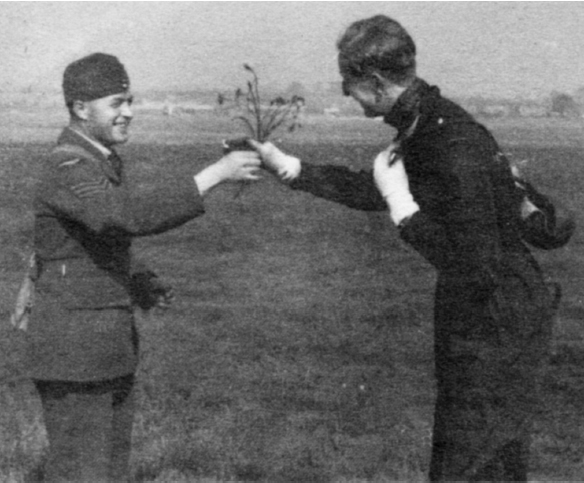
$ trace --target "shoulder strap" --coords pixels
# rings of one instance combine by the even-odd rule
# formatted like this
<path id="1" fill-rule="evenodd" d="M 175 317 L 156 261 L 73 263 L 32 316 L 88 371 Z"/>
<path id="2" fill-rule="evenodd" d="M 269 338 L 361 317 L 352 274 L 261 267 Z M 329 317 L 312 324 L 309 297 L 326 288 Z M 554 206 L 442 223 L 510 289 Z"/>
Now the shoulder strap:
<path id="1" fill-rule="evenodd" d="M 92 159 L 97 161 L 97 158 L 91 153 L 82 147 L 77 145 L 71 144 L 59 144 L 53 149 L 52 153 L 65 153 Z"/>

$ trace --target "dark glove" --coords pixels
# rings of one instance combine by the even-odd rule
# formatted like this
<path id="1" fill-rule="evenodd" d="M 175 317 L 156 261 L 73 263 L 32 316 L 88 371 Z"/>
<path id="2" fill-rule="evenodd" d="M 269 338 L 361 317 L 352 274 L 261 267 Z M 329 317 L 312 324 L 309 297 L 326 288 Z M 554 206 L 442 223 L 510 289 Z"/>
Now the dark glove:
<path id="1" fill-rule="evenodd" d="M 562 204 L 557 202 L 555 204 L 547 197 L 538 192 L 531 184 L 523 180 L 516 181 L 516 186 L 524 191 L 525 197 L 524 205 L 528 202 L 533 208 L 523 215 L 522 233 L 525 240 L 534 247 L 546 250 L 559 248 L 567 244 L 574 232 L 576 227 L 573 214 L 568 210 L 564 208 Z"/>
<path id="2" fill-rule="evenodd" d="M 131 295 L 134 304 L 144 310 L 149 310 L 153 308 L 168 309 L 172 303 L 175 297 L 172 287 L 168 286 L 161 282 L 155 274 L 151 272 L 139 272 L 132 275 L 131 290 Z"/>
<path id="3" fill-rule="evenodd" d="M 226 139 L 222 141 L 223 154 L 226 155 L 234 151 L 252 151 L 255 149 L 249 144 L 248 140 L 251 138 L 243 137 L 244 138 L 230 139 Z"/>

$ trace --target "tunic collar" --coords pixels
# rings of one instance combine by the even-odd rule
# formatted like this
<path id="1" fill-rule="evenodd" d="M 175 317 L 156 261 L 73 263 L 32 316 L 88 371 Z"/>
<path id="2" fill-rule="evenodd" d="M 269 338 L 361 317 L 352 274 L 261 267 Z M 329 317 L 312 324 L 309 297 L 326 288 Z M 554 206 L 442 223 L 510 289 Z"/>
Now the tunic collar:
<path id="1" fill-rule="evenodd" d="M 112 151 L 97 141 L 89 137 L 82 132 L 73 128 L 70 129 L 83 138 L 88 142 L 90 143 L 97 149 L 107 158 L 112 154 Z"/>
<path id="2" fill-rule="evenodd" d="M 115 151 L 109 149 L 96 141 L 91 139 L 79 131 L 70 127 L 66 127 L 62 132 L 57 142 L 58 145 L 65 144 L 70 144 L 80 146 L 91 154 L 97 159 L 101 160 L 102 169 L 108 178 L 116 184 L 119 184 L 121 180 L 121 162 Z M 111 158 L 115 158 L 116 166 L 114 166 L 114 160 Z"/>
<path id="3" fill-rule="evenodd" d="M 415 124 L 421 113 L 421 104 L 423 99 L 431 88 L 426 82 L 417 77 L 410 86 L 401 94 L 396 103 L 388 114 L 384 118 L 384 122 L 396 128 L 398 132 L 397 136 L 397 140 L 402 140 L 410 135 L 415 127 Z"/>
<path id="4" fill-rule="evenodd" d="M 67 144 L 77 145 L 85 149 L 98 158 L 106 160 L 111 153 L 111 151 L 104 146 L 92 140 L 81 132 L 70 127 L 65 127 L 58 139 L 57 143 L 58 145 Z"/>

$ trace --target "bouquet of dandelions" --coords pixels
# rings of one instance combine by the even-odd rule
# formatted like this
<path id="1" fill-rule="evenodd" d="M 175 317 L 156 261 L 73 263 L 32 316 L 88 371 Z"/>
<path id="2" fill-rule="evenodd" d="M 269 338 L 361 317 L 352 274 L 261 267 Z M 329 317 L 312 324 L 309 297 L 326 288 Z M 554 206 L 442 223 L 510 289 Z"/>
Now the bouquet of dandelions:
<path id="1" fill-rule="evenodd" d="M 249 64 L 243 64 L 244 69 L 251 74 L 252 79 L 247 81 L 247 92 L 239 88 L 235 91 L 235 104 L 239 111 L 244 111 L 236 115 L 233 119 L 243 124 L 247 131 L 248 136 L 236 139 L 223 141 L 223 149 L 225 154 L 237 150 L 248 150 L 252 149 L 247 141 L 250 137 L 261 143 L 266 141 L 277 131 L 284 128 L 290 133 L 301 127 L 299 116 L 305 102 L 301 96 L 294 95 L 289 99 L 279 96 L 271 100 L 267 105 L 263 105 L 259 87 L 259 79 L 254 69 Z M 241 188 L 234 197 L 239 197 L 246 184 L 242 184 Z"/>

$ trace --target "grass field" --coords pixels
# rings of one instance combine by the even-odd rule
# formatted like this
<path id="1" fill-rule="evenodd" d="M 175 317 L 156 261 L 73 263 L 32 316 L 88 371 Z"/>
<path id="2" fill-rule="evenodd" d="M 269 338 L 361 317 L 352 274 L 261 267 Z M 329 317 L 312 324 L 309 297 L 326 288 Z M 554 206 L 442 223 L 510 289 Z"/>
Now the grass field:
<path id="1" fill-rule="evenodd" d="M 176 305 L 164 314 L 141 314 L 142 354 L 138 388 L 139 410 L 136 419 L 132 465 L 136 481 L 202 482 L 233 481 L 304 482 L 425 481 L 429 459 L 433 397 L 432 358 L 432 292 L 435 276 L 431 267 L 400 241 L 386 214 L 365 214 L 286 189 L 268 176 L 236 197 L 237 187 L 223 186 L 209 196 L 206 215 L 170 233 L 137 240 L 135 248 L 177 291 Z M 566 249 L 536 255 L 548 273 L 562 283 L 565 295 L 555 326 L 554 354 L 543 396 L 545 411 L 537 415 L 531 466 L 533 481 L 583 481 L 584 384 L 584 300 L 584 241 L 580 229 Z M 1 310 L 5 326 L 31 240 L 30 198 L 38 163 L 65 120 L 62 114 L 50 114 L 37 123 L 31 113 L 12 112 L 0 130 L 0 230 Z M 580 227 L 584 205 L 581 125 L 557 120 L 491 123 L 500 143 L 519 160 L 528 159 L 524 169 L 536 184 L 575 212 Z M 150 176 L 172 176 L 173 171 L 191 165 L 193 172 L 220 156 L 219 139 L 238 133 L 231 121 L 214 117 L 175 119 L 137 112 L 133 141 L 122 149 L 135 178 L 146 184 Z M 27 481 L 41 464 L 46 444 L 36 396 L 27 381 L 10 381 L 0 386 L 0 481 Z M 340 163 L 358 168 L 366 166 L 389 139 L 387 128 L 375 121 L 307 119 L 302 130 L 282 140 L 283 146 L 306 161 Z M 2 341 L 2 369 L 7 375 L 18 356 L 6 337 Z"/>

